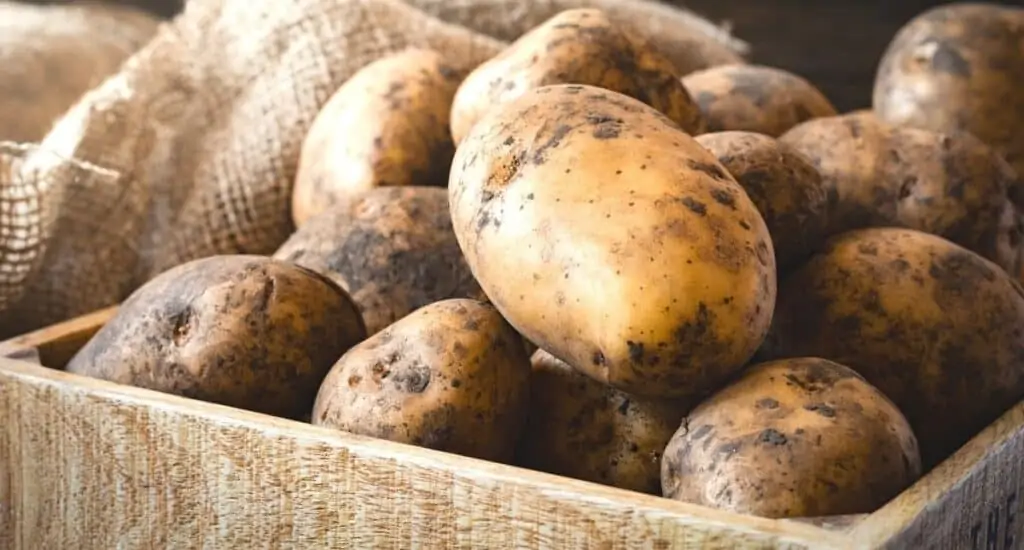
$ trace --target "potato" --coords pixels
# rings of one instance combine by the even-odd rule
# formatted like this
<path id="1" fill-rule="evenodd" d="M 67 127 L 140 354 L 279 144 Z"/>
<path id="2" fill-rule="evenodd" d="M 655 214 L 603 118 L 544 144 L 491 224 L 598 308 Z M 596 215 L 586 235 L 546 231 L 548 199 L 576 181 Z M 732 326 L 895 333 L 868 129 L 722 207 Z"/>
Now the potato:
<path id="1" fill-rule="evenodd" d="M 933 8 L 920 14 L 905 25 L 895 36 L 883 55 L 876 77 L 873 95 L 873 108 L 880 118 L 894 124 L 912 126 L 939 132 L 968 131 L 995 148 L 1013 165 L 1018 173 L 1024 174 L 1024 92 L 1024 9 L 980 3 L 958 3 Z"/>
<path id="2" fill-rule="evenodd" d="M 195 260 L 162 273 L 138 289 L 121 306 L 115 316 L 68 362 L 68 372 L 196 399 L 294 419 L 310 410 L 318 387 L 333 363 L 349 348 L 365 338 L 365 328 L 354 303 L 345 292 L 325 278 L 305 268 L 259 256 L 232 255 Z"/>
<path id="3" fill-rule="evenodd" d="M 831 199 L 827 234 L 834 235 L 851 230 L 869 227 L 899 226 L 939 235 L 986 257 L 1011 272 L 1020 272 L 1023 224 L 1011 199 L 1011 190 L 1022 185 L 1013 169 L 989 147 L 968 133 L 945 134 L 889 125 L 868 112 L 813 120 L 795 127 L 778 139 L 810 158 L 821 174 Z"/>
<path id="4" fill-rule="evenodd" d="M 538 87 L 556 84 L 585 84 L 612 90 L 635 98 L 662 112 L 689 133 L 697 134 L 705 132 L 705 123 L 697 107 L 679 80 L 676 68 L 654 45 L 613 24 L 602 11 L 594 9 L 575 9 L 562 12 L 522 36 L 497 56 L 474 69 L 458 88 L 451 111 L 451 132 L 455 143 L 460 143 L 473 125 L 490 110 L 501 104 L 509 102 Z"/>
<path id="5" fill-rule="evenodd" d="M 320 388 L 313 411 L 312 422 L 352 433 L 420 446 L 488 460 L 507 462 L 512 460 L 516 442 L 525 423 L 529 397 L 530 362 L 520 337 L 491 305 L 472 300 L 453 299 L 435 303 L 419 309 L 350 350 L 333 367 Z"/>
<path id="6" fill-rule="evenodd" d="M 451 213 L 456 236 L 471 269 L 486 294 L 510 323 L 533 343 L 595 379 L 631 394 L 648 397 L 681 398 L 710 391 L 744 365 L 761 343 L 772 314 L 776 284 L 774 252 L 766 225 L 750 198 L 714 157 L 663 115 L 640 102 L 613 91 L 582 85 L 555 85 L 532 90 L 484 117 L 457 150 L 449 183 Z"/>
<path id="7" fill-rule="evenodd" d="M 921 474 L 921 463 L 917 441 L 905 417 L 885 395 L 847 367 L 820 358 L 807 357 L 785 359 L 753 366 L 738 380 L 705 401 L 690 413 L 665 449 L 662 464 L 663 496 L 686 502 L 770 518 L 786 518 L 871 513 L 913 483 Z"/>
<path id="8" fill-rule="evenodd" d="M 811 119 L 837 115 L 836 109 L 822 93 L 804 78 L 783 70 L 762 65 L 728 64 L 709 68 L 683 76 L 682 83 L 699 107 L 710 132 L 733 131 L 744 131 L 755 132 L 777 137 L 798 124 Z"/>
<path id="9" fill-rule="evenodd" d="M 275 252 L 274 257 L 307 267 L 330 278 L 349 293 L 359 307 L 369 334 L 374 334 L 420 307 L 448 298 L 485 298 L 467 265 L 452 229 L 446 189 L 431 187 L 393 187 L 374 189 L 356 194 L 347 206 L 339 205 L 312 218 Z"/>
<path id="10" fill-rule="evenodd" d="M 730 131 L 705 134 L 697 137 L 696 141 L 713 154 L 732 176 L 739 182 L 758 209 L 765 221 L 771 235 L 779 271 L 784 272 L 805 259 L 824 239 L 827 226 L 828 197 L 820 174 L 804 155 L 766 135 L 752 132 Z"/>
<path id="11" fill-rule="evenodd" d="M 660 494 L 660 461 L 662 452 L 688 410 L 688 405 L 685 401 L 638 398 L 611 388 L 587 377 L 543 350 L 538 350 L 532 358 L 529 420 L 517 452 L 517 461 L 524 467 L 649 494 Z"/>
<path id="12" fill-rule="evenodd" d="M 937 236 L 902 228 L 873 228 L 846 233 L 831 240 L 823 251 L 783 281 L 769 339 L 765 342 L 762 357 L 817 356 L 852 367 L 893 400 L 909 419 L 919 440 L 926 466 L 935 465 L 1024 397 L 1024 292 L 1018 282 L 984 258 Z"/>
<path id="13" fill-rule="evenodd" d="M 292 194 L 292 217 L 297 226 L 337 204 L 341 207 L 361 192 L 377 187 L 419 185 L 444 187 L 454 152 L 454 145 L 448 130 L 451 105 L 456 90 L 465 73 L 448 64 L 441 53 L 422 49 L 408 49 L 384 57 L 361 68 L 334 93 L 316 117 L 303 143 L 297 175 Z"/>

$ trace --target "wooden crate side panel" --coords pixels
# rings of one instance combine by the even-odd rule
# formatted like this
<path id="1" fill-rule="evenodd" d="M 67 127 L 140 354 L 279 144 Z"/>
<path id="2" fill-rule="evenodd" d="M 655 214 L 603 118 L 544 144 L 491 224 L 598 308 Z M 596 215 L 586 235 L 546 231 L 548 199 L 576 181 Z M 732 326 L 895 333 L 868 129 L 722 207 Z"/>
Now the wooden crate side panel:
<path id="1" fill-rule="evenodd" d="M 940 550 L 971 549 L 988 550 L 1005 550 L 1024 548 L 1024 424 L 1024 403 L 1013 408 L 915 485 L 859 524 L 853 534 L 858 547 L 868 548 Z"/>
<path id="2" fill-rule="evenodd" d="M 43 328 L 24 335 L 0 342 L 0 356 L 5 357 L 22 350 L 34 348 L 38 353 L 41 364 L 48 367 L 62 369 L 78 350 L 86 344 L 116 313 L 117 305 L 49 327 Z"/>
<path id="3" fill-rule="evenodd" d="M 311 426 L 83 378 L 27 364 L 0 359 L 0 469 L 0 500 L 11 503 L 0 529 L 11 549 L 148 547 L 159 548 L 406 548 L 410 547 L 685 548 L 816 548 L 840 546 L 836 534 L 804 524 L 746 517 L 480 461 L 377 440 L 356 437 Z"/>

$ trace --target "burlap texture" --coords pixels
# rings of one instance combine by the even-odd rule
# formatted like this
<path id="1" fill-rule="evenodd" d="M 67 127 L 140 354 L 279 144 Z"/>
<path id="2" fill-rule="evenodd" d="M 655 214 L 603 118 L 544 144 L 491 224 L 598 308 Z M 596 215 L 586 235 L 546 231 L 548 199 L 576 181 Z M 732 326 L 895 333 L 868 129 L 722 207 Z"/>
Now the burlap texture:
<path id="1" fill-rule="evenodd" d="M 550 0 L 530 2 L 487 0 L 273 0 L 190 0 L 183 13 L 168 24 L 114 76 L 85 95 L 54 127 L 38 148 L 1 177 L 0 186 L 48 184 L 42 194 L 52 194 L 57 213 L 46 253 L 24 273 L 31 285 L 0 289 L 0 330 L 12 334 L 49 324 L 120 301 L 134 288 L 157 273 L 188 260 L 223 253 L 270 254 L 294 231 L 288 209 L 301 143 L 315 115 L 333 91 L 362 66 L 386 54 L 412 46 L 438 49 L 454 64 L 471 67 L 496 54 L 504 44 L 499 38 L 512 39 L 560 10 L 579 6 L 598 7 L 651 38 L 687 72 L 707 65 L 738 61 L 737 44 L 709 24 L 675 9 L 637 0 Z M 70 159 L 104 168 L 97 174 Z M 44 163 L 36 160 L 42 155 L 68 161 Z M 74 177 L 70 165 L 87 172 Z"/>
<path id="2" fill-rule="evenodd" d="M 117 71 L 123 62 L 155 34 L 158 21 L 144 12 L 115 6 L 83 3 L 66 6 L 38 6 L 0 0 L 0 141 L 35 142 L 42 138 L 54 122 L 88 90 L 101 83 L 103 79 Z"/>

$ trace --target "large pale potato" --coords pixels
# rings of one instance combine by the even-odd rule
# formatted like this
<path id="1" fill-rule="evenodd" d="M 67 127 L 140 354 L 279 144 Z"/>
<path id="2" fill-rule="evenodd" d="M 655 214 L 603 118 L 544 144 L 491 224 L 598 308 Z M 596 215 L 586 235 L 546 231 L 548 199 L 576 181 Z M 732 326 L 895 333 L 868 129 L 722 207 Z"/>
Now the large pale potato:
<path id="1" fill-rule="evenodd" d="M 661 466 L 663 493 L 668 498 L 736 512 L 774 518 L 813 517 L 871 513 L 917 480 L 922 470 L 917 440 L 905 417 L 884 394 L 849 368 L 824 359 L 810 357 L 785 359 L 752 366 L 741 378 L 707 399 L 688 415 L 665 449 Z"/>
<path id="2" fill-rule="evenodd" d="M 474 69 L 460 85 L 453 103 L 451 117 L 451 132 L 456 143 L 461 142 L 472 126 L 490 110 L 501 104 L 514 100 L 528 91 L 541 86 L 557 84 L 585 84 L 616 91 L 635 98 L 662 112 L 688 132 L 698 134 L 705 130 L 706 124 L 697 107 L 680 81 L 677 68 L 651 43 L 647 42 L 627 28 L 614 24 L 605 13 L 596 9 L 575 9 L 561 12 L 519 38 L 498 55 Z"/>
<path id="3" fill-rule="evenodd" d="M 877 228 L 849 232 L 832 239 L 824 250 L 782 282 L 771 333 L 761 355 L 767 358 L 810 356 L 826 358 L 853 368 L 891 398 L 907 417 L 918 437 L 926 467 L 935 465 L 1024 397 L 1024 291 L 1019 283 L 993 263 L 940 237 L 904 228 Z"/>
<path id="4" fill-rule="evenodd" d="M 626 392 L 653 397 L 682 397 L 712 390 L 745 364 L 762 341 L 772 314 L 776 284 L 774 252 L 765 222 L 745 192 L 714 157 L 664 115 L 638 101 L 612 91 L 581 85 L 556 85 L 532 90 L 483 118 L 457 150 L 449 186 L 454 231 L 476 278 L 497 309 L 530 341 L 592 377 Z"/>
<path id="5" fill-rule="evenodd" d="M 444 59 L 444 53 L 418 48 L 410 48 L 381 58 L 360 69 L 333 94 L 316 117 L 303 143 L 298 171 L 292 193 L 292 218 L 298 227 L 317 214 L 336 206 L 343 207 L 361 192 L 377 187 L 400 186 L 444 186 L 454 151 L 448 119 L 454 94 L 465 72 Z"/>
<path id="6" fill-rule="evenodd" d="M 196 399 L 295 419 L 310 411 L 318 387 L 333 364 L 344 352 L 367 336 L 357 308 L 345 292 L 325 277 L 296 265 L 259 256 L 216 256 L 183 264 L 152 279 L 126 299 L 115 315 L 72 359 L 66 367 L 68 372 Z"/>

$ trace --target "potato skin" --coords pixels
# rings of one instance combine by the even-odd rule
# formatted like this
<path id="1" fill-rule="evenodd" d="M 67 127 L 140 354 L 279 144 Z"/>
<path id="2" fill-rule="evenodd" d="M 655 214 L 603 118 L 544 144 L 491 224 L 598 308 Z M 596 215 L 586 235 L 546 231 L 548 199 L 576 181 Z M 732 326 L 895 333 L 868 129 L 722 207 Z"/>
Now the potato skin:
<path id="1" fill-rule="evenodd" d="M 539 350 L 532 356 L 532 365 L 529 420 L 517 451 L 517 462 L 524 467 L 644 493 L 660 495 L 660 462 L 662 451 L 680 424 L 690 405 L 684 401 L 644 399 L 621 392 L 589 378 L 543 350 Z"/>
<path id="2" fill-rule="evenodd" d="M 752 132 L 731 131 L 704 134 L 695 138 L 698 143 L 714 155 L 743 188 L 754 203 L 764 219 L 772 238 L 778 271 L 785 272 L 804 260 L 824 241 L 827 226 L 828 196 L 820 174 L 804 155 L 766 135 Z"/>
<path id="3" fill-rule="evenodd" d="M 663 113 L 678 124 L 685 131 L 695 135 L 705 132 L 706 124 L 697 107 L 679 80 L 677 69 L 653 44 L 646 42 L 626 29 L 614 25 L 602 11 L 594 9 L 574 9 L 561 12 L 521 37 L 495 57 L 474 69 L 460 85 L 455 97 L 451 114 L 451 133 L 456 144 L 460 143 L 476 122 L 495 106 L 514 100 L 530 90 L 543 86 L 557 84 L 585 84 L 612 90 L 640 100 Z"/>
<path id="4" fill-rule="evenodd" d="M 782 282 L 771 333 L 760 356 L 769 358 L 816 355 L 852 367 L 892 399 L 907 416 L 919 440 L 925 464 L 930 467 L 947 456 L 1024 397 L 1024 292 L 1019 283 L 991 262 L 940 237 L 903 228 L 877 228 L 850 232 L 830 240 L 825 249 Z"/>
<path id="5" fill-rule="evenodd" d="M 355 305 L 344 291 L 325 278 L 299 266 L 258 256 L 231 255 L 210 257 L 183 264 L 154 277 L 125 300 L 114 317 L 72 359 L 66 367 L 67 372 L 288 418 L 297 418 L 310 411 L 318 386 L 332 365 L 348 349 L 366 337 L 365 328 Z"/>
<path id="6" fill-rule="evenodd" d="M 343 205 L 360 192 L 377 187 L 418 185 L 444 187 L 455 148 L 448 129 L 452 100 L 465 71 L 448 64 L 441 53 L 422 49 L 408 49 L 384 57 L 361 68 L 333 94 L 316 117 L 303 143 L 297 175 L 292 193 L 292 218 L 298 227 L 312 217 L 336 204 Z"/>
<path id="7" fill-rule="evenodd" d="M 873 108 L 880 118 L 894 124 L 916 127 L 942 132 L 967 131 L 992 146 L 1012 164 L 1018 173 L 1024 174 L 1024 133 L 1020 129 L 1024 122 L 1024 50 L 1024 9 L 980 3 L 957 3 L 933 8 L 920 14 L 905 25 L 895 36 L 883 55 L 876 78 L 873 95 Z"/>
<path id="8" fill-rule="evenodd" d="M 493 461 L 511 462 L 516 442 L 525 423 L 529 398 L 530 363 L 521 338 L 491 305 L 473 300 L 455 299 L 434 303 L 416 311 L 351 349 L 333 367 L 320 388 L 313 411 L 312 423 L 357 434 L 420 446 Z"/>
<path id="9" fill-rule="evenodd" d="M 681 501 L 770 518 L 787 518 L 870 513 L 913 483 L 921 474 L 921 463 L 917 441 L 906 419 L 887 397 L 850 368 L 819 358 L 808 357 L 786 359 L 753 366 L 738 380 L 709 398 L 690 413 L 665 449 L 662 465 L 663 496 Z"/>
<path id="10" fill-rule="evenodd" d="M 714 157 L 660 113 L 636 100 L 611 91 L 583 85 L 556 85 L 533 90 L 485 117 L 458 149 L 449 184 L 452 225 L 472 271 L 491 301 L 527 339 L 595 379 L 632 394 L 649 397 L 680 398 L 712 390 L 745 364 L 762 340 L 771 317 L 775 291 L 775 260 L 768 230 L 753 203 Z"/>
<path id="11" fill-rule="evenodd" d="M 437 301 L 452 298 L 486 299 L 469 269 L 452 229 L 447 190 L 443 188 L 410 186 L 371 189 L 354 196 L 347 206 L 337 206 L 312 218 L 275 252 L 274 257 L 299 264 L 327 276 L 349 293 L 360 309 L 369 335 L 374 334 L 417 309 Z"/>
<path id="12" fill-rule="evenodd" d="M 1011 202 L 1011 191 L 1021 186 L 1020 178 L 1006 162 L 989 147 L 968 133 L 941 134 L 925 130 L 893 126 L 882 121 L 868 111 L 854 114 L 818 119 L 799 125 L 778 139 L 807 156 L 818 169 L 830 195 L 828 236 L 868 227 L 896 226 L 919 230 L 941 236 L 993 260 L 1007 271 L 1019 273 L 1023 226 L 1016 205 Z"/>
<path id="13" fill-rule="evenodd" d="M 738 131 L 755 132 L 777 137 L 798 124 L 815 118 L 833 116 L 838 114 L 834 106 L 820 91 L 804 78 L 777 68 L 759 65 L 729 64 L 709 68 L 686 75 L 681 81 L 701 110 L 709 132 Z"/>

